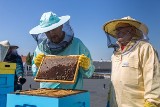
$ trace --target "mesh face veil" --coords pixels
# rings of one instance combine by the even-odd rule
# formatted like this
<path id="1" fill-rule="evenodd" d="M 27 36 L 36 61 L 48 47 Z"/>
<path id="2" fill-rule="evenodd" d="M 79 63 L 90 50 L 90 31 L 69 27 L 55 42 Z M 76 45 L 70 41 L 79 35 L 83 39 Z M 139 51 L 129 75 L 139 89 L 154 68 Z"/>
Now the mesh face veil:
<path id="1" fill-rule="evenodd" d="M 117 29 L 111 30 L 113 31 L 108 33 L 107 29 L 105 29 L 105 33 L 107 37 L 107 44 L 108 48 L 114 48 L 115 49 L 119 47 L 119 45 L 117 43 L 117 39 L 118 39 L 116 31 L 117 31 Z M 134 30 L 135 28 L 135 32 L 133 35 L 130 30 L 127 32 L 123 34 L 121 31 L 119 34 L 123 35 L 123 38 L 127 37 L 130 33 L 132 36 L 133 36 L 131 40 L 143 40 L 148 41 L 149 40 L 148 36 L 143 33 L 142 31 L 135 27 Z M 129 41 L 125 41 L 123 42 L 127 42 Z M 114 34 L 116 35 L 111 35 Z"/>
<path id="2" fill-rule="evenodd" d="M 149 39 L 147 35 L 148 33 L 148 27 L 146 25 L 139 21 L 129 16 L 125 17 L 124 17 L 120 19 L 115 19 L 107 22 L 103 25 L 103 29 L 107 37 L 107 42 L 108 48 L 115 48 L 115 49 L 119 47 L 116 42 L 117 42 L 118 36 L 117 37 L 117 33 L 121 34 L 120 35 L 124 35 L 125 36 L 120 36 L 119 36 L 119 40 L 118 41 L 123 42 L 125 42 L 125 38 L 124 40 L 123 37 L 126 36 L 127 32 L 127 30 L 125 31 L 126 30 L 121 30 L 125 32 L 118 32 L 117 31 L 117 30 L 122 29 L 126 27 L 133 27 L 133 32 L 130 33 L 132 39 L 130 40 L 134 39 L 132 40 L 143 40 L 148 41 Z M 126 39 L 127 41 L 127 36 Z M 129 41 L 129 38 L 128 39 Z"/>

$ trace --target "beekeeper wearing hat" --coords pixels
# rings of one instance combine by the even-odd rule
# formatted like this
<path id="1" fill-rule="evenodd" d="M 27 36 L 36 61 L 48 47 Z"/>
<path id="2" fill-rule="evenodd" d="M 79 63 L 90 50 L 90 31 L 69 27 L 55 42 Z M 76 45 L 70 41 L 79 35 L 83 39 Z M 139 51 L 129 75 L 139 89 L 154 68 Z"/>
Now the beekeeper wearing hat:
<path id="1" fill-rule="evenodd" d="M 19 47 L 15 45 L 10 45 L 9 41 L 7 40 L 3 40 L 5 41 L 0 41 L 1 51 L 1 56 L 0 54 L 1 58 L 1 61 L 12 63 L 16 63 L 15 77 L 14 80 L 14 91 L 18 90 L 22 90 L 22 85 L 25 83 L 23 82 L 22 84 L 21 79 L 22 81 L 26 78 L 23 78 L 23 74 L 24 72 L 23 67 L 23 63 L 21 57 L 18 53 L 17 50 Z"/>
<path id="2" fill-rule="evenodd" d="M 114 48 L 114 52 L 111 58 L 112 62 L 111 84 L 112 83 L 110 91 L 110 107 L 160 107 L 160 77 L 159 62 L 156 51 L 155 50 L 152 45 L 148 42 L 148 36 L 147 38 L 148 30 L 148 29 L 146 25 L 128 16 L 121 19 L 113 20 L 108 22 L 104 24 L 103 29 L 105 32 L 107 36 L 108 40 L 108 47 L 112 47 Z"/>
<path id="3" fill-rule="evenodd" d="M 91 77 L 93 73 L 95 68 L 93 65 L 90 53 L 86 46 L 83 44 L 81 40 L 75 37 L 72 29 L 69 23 L 70 16 L 69 15 L 58 17 L 55 13 L 51 12 L 47 12 L 43 13 L 40 20 L 40 24 L 32 29 L 31 29 L 29 33 L 31 34 L 36 41 L 38 46 L 37 47 L 34 53 L 32 69 L 34 75 L 36 75 L 38 68 L 41 62 L 44 55 L 81 55 L 80 58 L 80 67 L 77 78 L 75 84 L 63 84 L 59 83 L 41 82 L 40 84 L 40 88 L 54 88 L 73 89 L 82 89 L 83 85 L 83 76 L 90 77 Z"/>

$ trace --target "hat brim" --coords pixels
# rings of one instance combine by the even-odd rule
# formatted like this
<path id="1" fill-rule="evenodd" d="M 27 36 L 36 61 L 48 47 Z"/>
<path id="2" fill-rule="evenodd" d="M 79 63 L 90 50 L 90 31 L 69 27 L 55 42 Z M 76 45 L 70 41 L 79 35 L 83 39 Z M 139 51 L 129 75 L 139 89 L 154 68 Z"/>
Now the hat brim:
<path id="1" fill-rule="evenodd" d="M 144 35 L 147 35 L 148 34 L 148 30 L 147 26 L 140 22 L 135 20 L 124 19 L 121 19 L 117 20 L 113 20 L 108 22 L 104 24 L 103 28 L 106 33 L 114 37 L 115 38 L 117 38 L 116 33 L 116 25 L 119 23 L 127 23 L 135 27 L 141 31 L 142 31 Z M 137 36 L 141 36 L 143 35 L 139 35 Z"/>
<path id="2" fill-rule="evenodd" d="M 13 49 L 18 49 L 19 47 L 14 45 L 10 45 L 12 46 L 8 46 Z"/>
<path id="3" fill-rule="evenodd" d="M 35 27 L 28 32 L 31 34 L 37 34 L 44 33 L 51 30 L 56 28 L 62 25 L 70 19 L 70 16 L 68 15 L 64 16 L 60 17 L 59 16 L 60 20 L 58 23 L 52 24 L 52 25 L 47 27 L 43 27 L 43 28 L 39 25 Z"/>

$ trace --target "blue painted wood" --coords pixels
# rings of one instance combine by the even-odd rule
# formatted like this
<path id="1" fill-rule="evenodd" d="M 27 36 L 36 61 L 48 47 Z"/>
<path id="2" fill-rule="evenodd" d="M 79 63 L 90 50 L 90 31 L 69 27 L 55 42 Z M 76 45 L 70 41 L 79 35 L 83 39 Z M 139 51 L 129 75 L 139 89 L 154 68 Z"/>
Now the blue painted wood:
<path id="1" fill-rule="evenodd" d="M 9 86 L 13 86 L 14 84 L 14 74 L 0 74 L 0 79 L 1 83 L 0 81 L 0 87 L 5 85 Z"/>
<path id="2" fill-rule="evenodd" d="M 0 94 L 0 107 L 6 107 L 7 95 L 5 94 Z"/>
<path id="3" fill-rule="evenodd" d="M 89 92 L 86 92 L 82 94 L 77 94 L 71 97 L 67 96 L 69 97 L 65 97 L 61 99 L 59 99 L 59 103 L 60 102 L 58 107 L 90 107 L 90 96 Z"/>
<path id="4" fill-rule="evenodd" d="M 11 87 L 1 87 L 0 90 L 0 94 L 6 94 L 12 92 L 14 92 L 14 87 L 13 86 Z"/>
<path id="5" fill-rule="evenodd" d="M 80 93 L 78 94 L 72 95 L 65 97 L 57 98 L 51 97 L 35 96 L 25 95 L 7 94 L 7 107 L 90 107 L 90 97 L 89 92 L 82 92 L 84 93 Z"/>
<path id="6" fill-rule="evenodd" d="M 14 92 L 14 74 L 0 74 L 0 94 L 6 94 L 12 92 Z"/>

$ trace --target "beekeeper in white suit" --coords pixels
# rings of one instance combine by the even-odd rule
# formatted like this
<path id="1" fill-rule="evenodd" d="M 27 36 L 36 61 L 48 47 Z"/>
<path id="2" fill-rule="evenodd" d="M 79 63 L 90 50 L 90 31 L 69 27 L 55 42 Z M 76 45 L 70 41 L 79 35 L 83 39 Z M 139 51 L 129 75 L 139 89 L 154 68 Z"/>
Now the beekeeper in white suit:
<path id="1" fill-rule="evenodd" d="M 111 59 L 112 59 L 112 68 L 111 81 L 112 83 L 110 93 L 110 107 L 160 107 L 160 76 L 159 63 L 158 56 L 155 50 L 151 44 L 149 43 L 147 39 L 148 29 L 146 25 L 128 16 L 121 19 L 113 20 L 108 22 L 104 24 L 103 28 L 109 40 L 107 40 L 111 43 L 108 43 L 109 47 L 114 47 L 115 49 Z M 113 43 L 112 39 L 116 39 L 116 43 Z"/>

